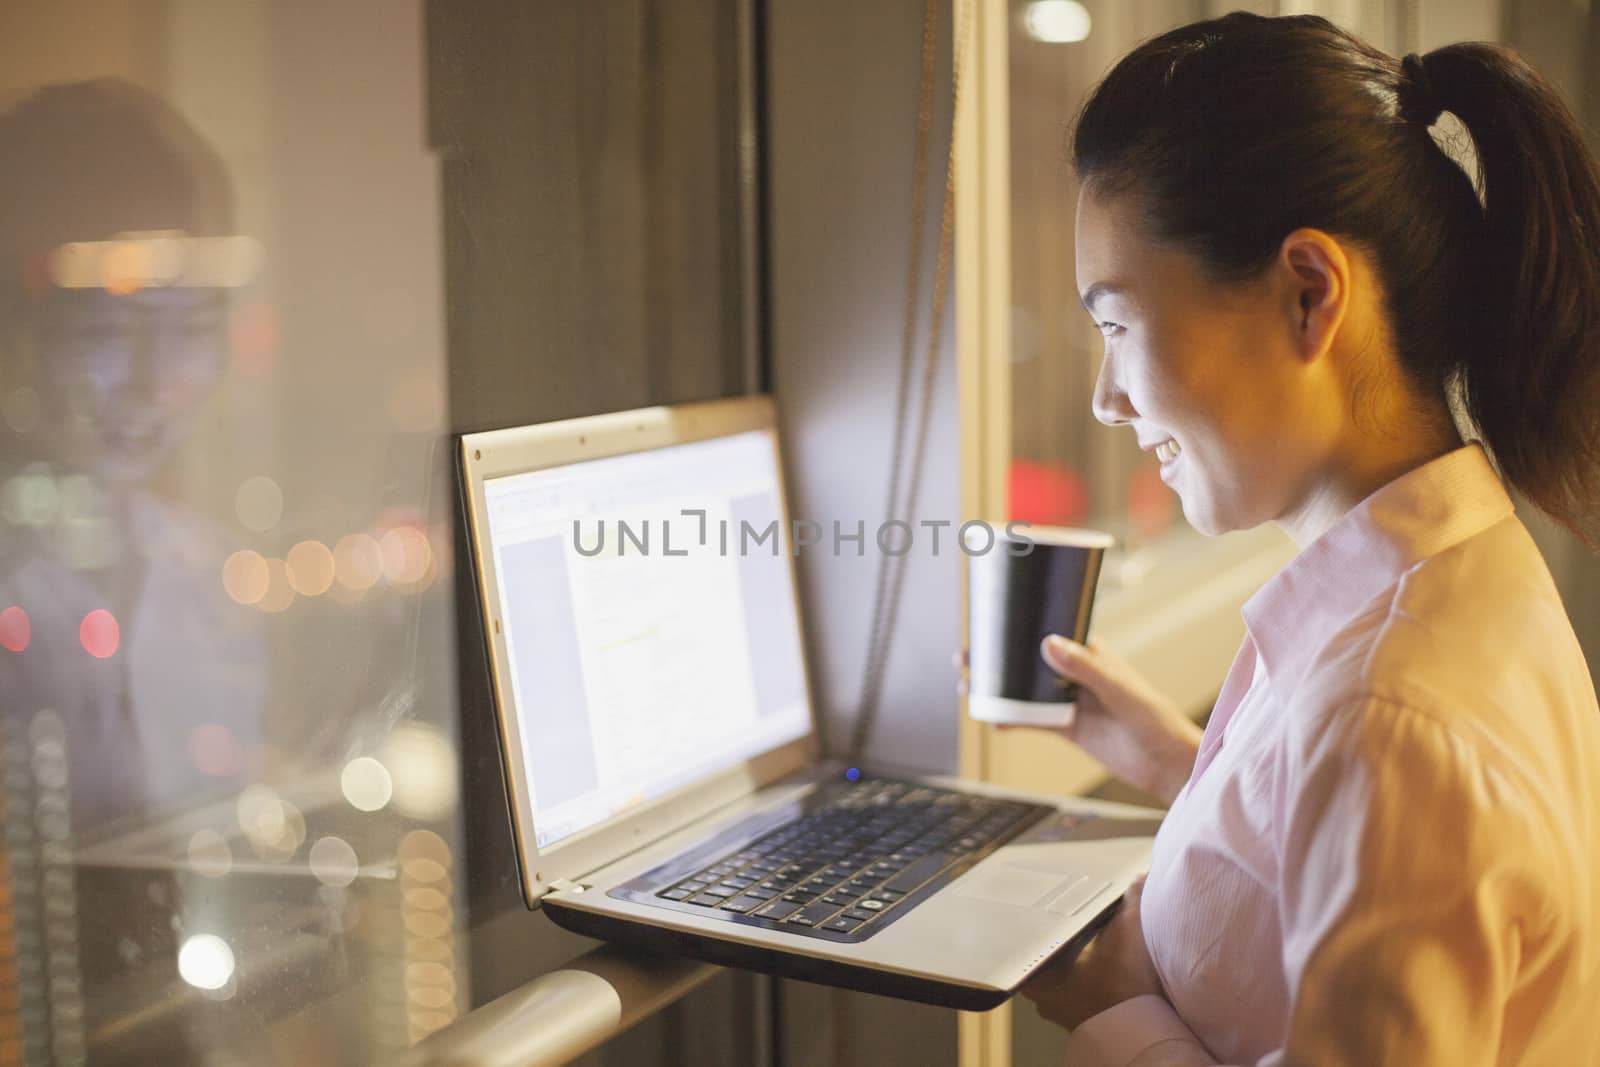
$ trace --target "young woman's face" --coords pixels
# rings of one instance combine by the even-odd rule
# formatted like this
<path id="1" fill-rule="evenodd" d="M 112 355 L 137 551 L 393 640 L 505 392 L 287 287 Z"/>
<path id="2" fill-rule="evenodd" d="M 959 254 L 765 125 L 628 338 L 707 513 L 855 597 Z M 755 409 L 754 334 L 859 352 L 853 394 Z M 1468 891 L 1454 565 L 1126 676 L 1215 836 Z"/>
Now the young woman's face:
<path id="1" fill-rule="evenodd" d="M 1308 405 L 1304 366 L 1295 344 L 1294 298 L 1279 273 L 1269 269 L 1260 280 L 1226 286 L 1211 281 L 1193 256 L 1146 237 L 1128 195 L 1099 195 L 1087 190 L 1079 199 L 1076 232 L 1077 276 L 1080 296 L 1106 340 L 1093 405 L 1095 417 L 1108 425 L 1131 425 L 1141 446 L 1163 458 L 1159 476 L 1180 496 L 1186 517 L 1199 532 L 1215 535 L 1277 519 L 1302 506 L 1315 489 L 1332 431 L 1327 410 Z"/>
<path id="2" fill-rule="evenodd" d="M 43 373 L 43 397 L 50 415 L 52 451 L 59 462 L 96 473 L 109 483 L 139 484 L 149 479 L 188 435 L 198 409 L 221 377 L 226 354 L 225 305 L 220 290 L 205 288 L 162 288 L 121 295 L 91 289 L 54 291 L 38 314 L 35 332 Z"/>

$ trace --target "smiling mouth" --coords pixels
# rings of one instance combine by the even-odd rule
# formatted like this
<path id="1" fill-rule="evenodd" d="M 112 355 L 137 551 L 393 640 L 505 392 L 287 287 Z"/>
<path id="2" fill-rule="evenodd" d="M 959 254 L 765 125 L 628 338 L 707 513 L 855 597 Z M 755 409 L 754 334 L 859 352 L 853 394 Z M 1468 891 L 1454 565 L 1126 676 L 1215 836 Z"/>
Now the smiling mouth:
<path id="1" fill-rule="evenodd" d="M 1181 454 L 1182 448 L 1175 440 L 1169 440 L 1157 446 L 1154 450 L 1155 454 L 1163 464 L 1171 461 Z"/>

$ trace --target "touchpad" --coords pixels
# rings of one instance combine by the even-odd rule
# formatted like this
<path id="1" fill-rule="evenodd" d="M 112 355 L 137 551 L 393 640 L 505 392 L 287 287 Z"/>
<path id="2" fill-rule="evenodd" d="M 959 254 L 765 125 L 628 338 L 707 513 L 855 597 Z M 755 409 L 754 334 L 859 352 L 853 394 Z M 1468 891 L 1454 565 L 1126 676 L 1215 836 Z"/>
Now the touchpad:
<path id="1" fill-rule="evenodd" d="M 959 885 L 958 895 L 1025 907 L 1035 906 L 1086 880 L 1083 876 L 1055 871 L 1047 871 L 1005 863 L 986 864 Z"/>

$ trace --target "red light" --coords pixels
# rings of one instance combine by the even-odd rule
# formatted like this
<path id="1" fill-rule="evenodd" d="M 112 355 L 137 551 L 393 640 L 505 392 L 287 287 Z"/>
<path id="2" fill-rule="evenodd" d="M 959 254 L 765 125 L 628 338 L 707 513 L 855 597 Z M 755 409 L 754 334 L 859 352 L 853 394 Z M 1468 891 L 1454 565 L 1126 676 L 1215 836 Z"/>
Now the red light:
<path id="1" fill-rule="evenodd" d="M 1127 506 L 1129 518 L 1141 538 L 1152 539 L 1166 533 L 1174 525 L 1179 497 L 1161 481 L 1159 463 L 1146 462 L 1139 465 L 1130 477 L 1127 488 Z"/>
<path id="2" fill-rule="evenodd" d="M 29 644 L 31 637 L 31 624 L 27 614 L 21 606 L 11 606 L 0 612 L 0 646 L 17 653 L 22 652 Z"/>
<path id="3" fill-rule="evenodd" d="M 120 628 L 114 616 L 106 609 L 96 609 L 85 616 L 80 626 L 80 640 L 86 650 L 95 657 L 105 659 L 115 654 L 120 642 Z"/>
<path id="4" fill-rule="evenodd" d="M 1072 526 L 1081 521 L 1089 511 L 1089 492 L 1082 476 L 1075 468 L 1065 464 L 1016 459 L 1011 462 L 1009 473 L 1009 518 L 1040 525 Z"/>

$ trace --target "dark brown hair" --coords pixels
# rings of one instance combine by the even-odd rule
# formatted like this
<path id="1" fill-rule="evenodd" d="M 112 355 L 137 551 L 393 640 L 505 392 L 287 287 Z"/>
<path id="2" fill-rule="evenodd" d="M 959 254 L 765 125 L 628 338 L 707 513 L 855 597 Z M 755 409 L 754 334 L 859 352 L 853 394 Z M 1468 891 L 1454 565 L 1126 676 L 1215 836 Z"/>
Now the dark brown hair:
<path id="1" fill-rule="evenodd" d="M 1594 548 L 1600 519 L 1600 178 L 1577 123 L 1552 87 L 1509 48 L 1487 43 L 1454 44 L 1401 62 L 1315 16 L 1266 17 L 1236 13 L 1180 28 L 1149 40 L 1122 59 L 1093 91 L 1076 123 L 1071 157 L 1079 177 L 1089 187 L 1130 191 L 1154 237 L 1181 244 L 1224 280 L 1246 280 L 1270 264 L 1286 234 L 1307 226 L 1349 239 L 1371 254 L 1385 292 L 1391 334 L 1406 373 L 1425 390 L 1459 389 L 1459 397 L 1508 483 Z M 1442 109 L 1454 115 L 1470 133 L 1478 183 L 1427 131 Z"/>

